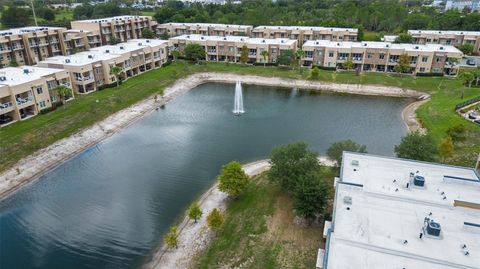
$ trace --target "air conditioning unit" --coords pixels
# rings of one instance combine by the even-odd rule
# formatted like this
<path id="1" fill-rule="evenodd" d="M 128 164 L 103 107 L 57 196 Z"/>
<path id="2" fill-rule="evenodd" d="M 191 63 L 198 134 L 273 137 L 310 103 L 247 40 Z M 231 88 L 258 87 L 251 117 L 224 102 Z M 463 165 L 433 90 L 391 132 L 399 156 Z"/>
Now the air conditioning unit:
<path id="1" fill-rule="evenodd" d="M 4 76 L 0 76 L 0 81 L 6 81 L 6 77 Z"/>
<path id="2" fill-rule="evenodd" d="M 423 176 L 417 175 L 415 176 L 414 176 L 413 180 L 413 184 L 416 186 L 423 187 L 425 184 L 425 178 Z"/>
<path id="3" fill-rule="evenodd" d="M 90 59 L 93 59 L 93 55 L 88 55 L 89 60 Z"/>
<path id="4" fill-rule="evenodd" d="M 71 62 L 70 59 L 65 59 L 65 63 L 70 63 Z"/>

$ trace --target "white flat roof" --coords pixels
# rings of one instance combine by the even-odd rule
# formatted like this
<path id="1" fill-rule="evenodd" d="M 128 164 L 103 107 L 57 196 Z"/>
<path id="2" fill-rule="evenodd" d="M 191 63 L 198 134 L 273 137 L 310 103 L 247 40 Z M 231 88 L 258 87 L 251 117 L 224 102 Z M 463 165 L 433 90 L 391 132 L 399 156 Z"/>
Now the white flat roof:
<path id="1" fill-rule="evenodd" d="M 282 45 L 291 45 L 295 44 L 296 40 L 287 39 L 283 38 L 269 39 L 257 38 L 253 38 L 238 36 L 206 36 L 195 34 L 191 35 L 184 35 L 170 38 L 170 40 L 180 40 L 205 41 L 214 41 L 218 42 L 222 41 L 231 42 L 244 42 L 248 44 L 261 44 Z"/>
<path id="2" fill-rule="evenodd" d="M 19 67 L 8 67 L 0 69 L 0 76 L 5 76 L 6 81 L 0 81 L 0 85 L 1 84 L 9 86 L 14 86 L 19 85 L 33 81 L 41 78 L 47 76 L 52 75 L 56 73 L 64 71 L 65 70 L 53 68 L 48 68 L 33 66 L 21 66 Z"/>
<path id="3" fill-rule="evenodd" d="M 163 26 L 167 26 L 167 25 L 171 26 L 175 26 L 180 27 L 178 26 L 197 27 L 215 27 L 228 28 L 247 29 L 253 27 L 249 25 L 242 25 L 228 24 L 208 23 L 181 23 L 171 22 L 169 23 L 164 23 L 159 26 L 159 27 Z"/>
<path id="4" fill-rule="evenodd" d="M 473 169 L 457 167 L 355 153 L 344 153 L 341 172 L 341 180 L 336 186 L 336 190 L 333 226 L 327 247 L 327 268 L 332 269 L 340 268 L 371 269 L 435 269 L 458 268 L 478 269 L 480 264 L 480 227 L 466 225 L 465 222 L 480 224 L 480 209 L 453 206 L 453 200 L 457 199 L 480 204 L 480 180 Z M 441 235 L 437 237 L 424 234 L 420 240 L 420 237 L 426 216 L 441 225 Z M 411 172 L 416 173 L 425 177 L 425 187 L 416 187 L 411 183 L 409 188 L 405 187 Z M 444 180 L 444 175 L 457 177 Z M 447 199 L 442 199 L 446 195 Z"/>
<path id="5" fill-rule="evenodd" d="M 39 63 L 59 64 L 65 66 L 82 66 L 105 60 L 113 59 L 118 57 L 118 55 L 105 53 L 101 51 L 95 51 L 91 50 L 66 56 L 56 56 L 47 58 Z"/>
<path id="6" fill-rule="evenodd" d="M 305 41 L 304 46 L 335 48 L 343 48 L 347 49 L 358 48 L 366 48 L 389 49 L 396 49 L 410 51 L 443 52 L 458 53 L 462 54 L 462 52 L 453 46 L 438 44 L 398 44 L 390 42 L 362 41 L 364 42 L 339 41 L 321 40 L 310 40 L 306 42 Z"/>
<path id="7" fill-rule="evenodd" d="M 117 21 L 126 20 L 130 20 L 140 18 L 147 19 L 145 18 L 150 18 L 150 16 L 146 16 L 128 15 L 121 15 L 123 16 L 119 16 L 104 18 L 95 19 L 81 20 L 75 21 L 78 22 L 94 23 L 107 22 Z"/>
<path id="8" fill-rule="evenodd" d="M 265 29 L 274 30 L 288 30 L 315 31 L 326 31 L 337 32 L 342 31 L 358 33 L 358 29 L 354 28 L 347 28 L 327 27 L 306 26 L 259 26 L 254 28 L 254 30 L 261 30 Z"/>
<path id="9" fill-rule="evenodd" d="M 440 35 L 456 35 L 475 36 L 480 36 L 480 32 L 476 31 L 460 31 L 440 30 L 408 30 L 408 33 L 411 34 L 421 34 Z"/>
<path id="10" fill-rule="evenodd" d="M 36 26 L 33 26 L 29 27 L 14 28 L 6 30 L 1 30 L 0 32 L 0 36 L 4 36 L 19 35 L 26 33 L 42 31 L 53 30 L 66 29 L 64 28 L 58 27 Z"/>

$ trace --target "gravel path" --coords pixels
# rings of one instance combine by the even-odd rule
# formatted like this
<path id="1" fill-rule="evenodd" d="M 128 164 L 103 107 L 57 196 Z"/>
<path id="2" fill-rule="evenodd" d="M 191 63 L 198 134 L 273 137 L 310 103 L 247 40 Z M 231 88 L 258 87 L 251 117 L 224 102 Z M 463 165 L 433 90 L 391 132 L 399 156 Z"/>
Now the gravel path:
<path id="1" fill-rule="evenodd" d="M 155 102 L 152 96 L 130 107 L 113 114 L 105 119 L 66 138 L 62 139 L 51 145 L 19 161 L 9 169 L 0 173 L 0 199 L 4 198 L 19 188 L 29 183 L 43 174 L 80 153 L 87 148 L 92 146 L 107 138 L 160 106 L 170 101 L 174 98 L 201 84 L 209 82 L 223 82 L 232 83 L 238 81 L 248 84 L 269 85 L 307 89 L 312 89 L 344 93 L 367 95 L 374 95 L 404 97 L 419 97 L 426 94 L 416 91 L 392 87 L 369 85 L 336 84 L 318 81 L 296 80 L 273 77 L 247 76 L 225 73 L 198 73 L 185 78 L 178 79 L 171 87 L 166 88 L 164 97 Z M 412 116 L 414 112 L 409 111 Z M 410 116 L 405 119 L 413 118 Z"/>

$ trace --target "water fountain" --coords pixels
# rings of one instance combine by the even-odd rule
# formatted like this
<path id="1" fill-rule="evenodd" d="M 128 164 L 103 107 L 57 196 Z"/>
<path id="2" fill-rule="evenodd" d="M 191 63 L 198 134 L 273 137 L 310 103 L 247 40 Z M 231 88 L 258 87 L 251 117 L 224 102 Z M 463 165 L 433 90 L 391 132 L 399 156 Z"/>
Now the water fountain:
<path id="1" fill-rule="evenodd" d="M 235 91 L 234 108 L 232 112 L 236 115 L 240 115 L 244 113 L 245 113 L 243 103 L 243 96 L 241 83 L 242 82 L 238 81 L 236 83 Z"/>

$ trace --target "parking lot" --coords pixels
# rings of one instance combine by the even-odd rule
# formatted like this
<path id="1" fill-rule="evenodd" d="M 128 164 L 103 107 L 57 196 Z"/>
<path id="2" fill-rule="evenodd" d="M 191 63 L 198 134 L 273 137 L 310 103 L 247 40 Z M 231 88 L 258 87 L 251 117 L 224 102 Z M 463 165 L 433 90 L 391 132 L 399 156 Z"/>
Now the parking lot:
<path id="1" fill-rule="evenodd" d="M 460 64 L 461 67 L 479 67 L 480 65 L 480 56 L 467 56 L 463 58 L 462 58 L 459 64 Z"/>

